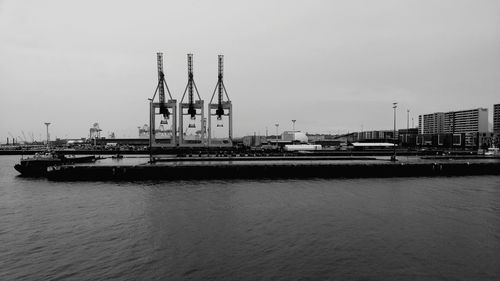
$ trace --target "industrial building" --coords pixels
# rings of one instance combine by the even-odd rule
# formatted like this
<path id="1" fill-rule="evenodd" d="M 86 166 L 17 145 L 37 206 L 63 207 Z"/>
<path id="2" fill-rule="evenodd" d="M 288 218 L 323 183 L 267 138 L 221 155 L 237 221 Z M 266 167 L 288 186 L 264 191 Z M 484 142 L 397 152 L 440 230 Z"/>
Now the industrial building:
<path id="1" fill-rule="evenodd" d="M 331 148 L 340 148 L 342 145 L 347 143 L 347 136 L 343 136 L 328 134 L 307 134 L 308 139 L 308 143 L 313 144 L 321 145 L 322 147 Z"/>
<path id="2" fill-rule="evenodd" d="M 473 150 L 483 148 L 491 147 L 494 141 L 492 133 L 461 133 L 423 134 L 419 134 L 417 137 L 417 145 L 421 147 L 432 147 L 454 149 L 464 149 Z"/>
<path id="3" fill-rule="evenodd" d="M 393 141 L 394 139 L 394 131 L 392 130 L 372 130 L 374 131 L 370 131 L 356 132 L 352 133 L 352 138 L 351 142 L 384 142 Z M 396 130 L 396 138 L 398 133 Z"/>
<path id="4" fill-rule="evenodd" d="M 308 138 L 306 134 L 302 132 L 298 131 L 284 131 L 282 135 L 282 140 L 294 143 L 308 143 Z"/>
<path id="5" fill-rule="evenodd" d="M 402 147 L 415 147 L 417 143 L 418 129 L 419 128 L 410 128 L 406 129 L 399 129 L 398 132 L 399 143 L 400 143 Z"/>

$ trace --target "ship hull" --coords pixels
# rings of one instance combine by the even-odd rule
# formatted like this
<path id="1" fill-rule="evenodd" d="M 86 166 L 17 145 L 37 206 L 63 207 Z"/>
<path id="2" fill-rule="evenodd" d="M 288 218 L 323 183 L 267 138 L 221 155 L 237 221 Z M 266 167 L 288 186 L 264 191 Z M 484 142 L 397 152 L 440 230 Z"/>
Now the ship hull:
<path id="1" fill-rule="evenodd" d="M 61 161 L 22 161 L 21 164 L 17 164 L 14 166 L 15 170 L 16 170 L 24 176 L 45 176 L 47 172 L 47 167 L 61 164 Z"/>
<path id="2" fill-rule="evenodd" d="M 29 159 L 21 160 L 21 164 L 17 164 L 13 167 L 23 176 L 36 177 L 42 177 L 47 175 L 47 168 L 51 166 L 57 166 L 62 164 L 66 164 L 85 163 L 93 162 L 97 159 L 93 156 L 85 156 L 83 157 L 66 158 L 58 159 Z"/>

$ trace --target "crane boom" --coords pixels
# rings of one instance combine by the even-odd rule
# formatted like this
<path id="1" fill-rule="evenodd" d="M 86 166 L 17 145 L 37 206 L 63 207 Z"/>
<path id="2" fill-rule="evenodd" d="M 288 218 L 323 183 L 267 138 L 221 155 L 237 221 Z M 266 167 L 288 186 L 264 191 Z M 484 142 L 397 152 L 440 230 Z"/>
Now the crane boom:
<path id="1" fill-rule="evenodd" d="M 161 114 L 167 119 L 169 118 L 170 113 L 168 109 L 165 105 L 165 87 L 166 85 L 164 72 L 163 67 L 163 53 L 159 52 L 157 54 L 157 59 L 158 81 L 158 88 L 160 108 L 159 109 Z M 168 91 L 168 86 L 167 89 Z M 169 94 L 170 96 L 170 91 Z"/>
<path id="2" fill-rule="evenodd" d="M 188 54 L 188 101 L 189 105 L 188 109 L 188 113 L 193 119 L 196 114 L 196 111 L 194 107 L 193 91 L 194 81 L 193 76 L 194 78 L 193 69 L 193 54 Z"/>
<path id="3" fill-rule="evenodd" d="M 159 52 L 157 54 L 157 59 L 158 79 L 158 85 L 159 97 L 159 101 L 160 103 L 164 103 L 165 101 L 165 91 L 163 83 L 164 79 L 163 62 L 163 53 Z"/>
<path id="4" fill-rule="evenodd" d="M 216 111 L 217 118 L 220 120 L 224 114 L 224 110 L 222 105 L 223 97 L 223 89 L 224 91 L 223 82 L 223 55 L 219 55 L 218 58 L 218 85 L 217 83 L 218 91 L 218 107 Z"/>

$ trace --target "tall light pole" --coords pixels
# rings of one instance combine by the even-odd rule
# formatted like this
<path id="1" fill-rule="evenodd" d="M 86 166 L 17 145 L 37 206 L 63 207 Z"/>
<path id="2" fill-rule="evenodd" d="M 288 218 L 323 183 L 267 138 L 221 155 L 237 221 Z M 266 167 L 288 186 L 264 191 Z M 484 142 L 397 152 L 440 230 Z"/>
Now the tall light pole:
<path id="1" fill-rule="evenodd" d="M 407 129 L 405 137 L 406 146 L 408 147 L 409 146 L 408 143 L 409 127 L 409 115 L 410 111 L 411 110 L 407 109 Z"/>
<path id="2" fill-rule="evenodd" d="M 395 102 L 393 103 L 394 117 L 394 121 L 393 138 L 394 142 L 393 143 L 393 154 L 391 158 L 391 161 L 395 161 L 397 160 L 396 157 L 396 114 L 397 102 Z"/>
<path id="3" fill-rule="evenodd" d="M 151 113 L 152 109 L 155 110 L 153 107 L 153 98 L 148 98 L 149 102 L 150 109 L 149 128 L 149 138 L 148 143 L 149 143 L 148 147 L 149 153 L 150 163 L 152 163 L 153 162 L 152 147 L 154 135 L 154 124 L 153 126 L 155 115 Z M 176 130 L 176 128 L 172 129 L 175 130 Z"/>
<path id="4" fill-rule="evenodd" d="M 296 120 L 291 120 L 293 124 L 292 123 L 292 128 L 294 132 L 295 130 L 295 124 Z"/>
<path id="5" fill-rule="evenodd" d="M 49 125 L 52 123 L 48 122 L 43 123 L 46 125 L 46 131 L 47 145 L 47 149 L 49 149 L 49 143 L 50 139 L 49 132 Z"/>
<path id="6" fill-rule="evenodd" d="M 276 128 L 276 142 L 278 139 L 278 130 L 279 124 L 277 123 L 275 124 Z"/>
<path id="7" fill-rule="evenodd" d="M 409 128 L 409 115 L 410 111 L 411 110 L 407 109 L 407 131 Z"/>

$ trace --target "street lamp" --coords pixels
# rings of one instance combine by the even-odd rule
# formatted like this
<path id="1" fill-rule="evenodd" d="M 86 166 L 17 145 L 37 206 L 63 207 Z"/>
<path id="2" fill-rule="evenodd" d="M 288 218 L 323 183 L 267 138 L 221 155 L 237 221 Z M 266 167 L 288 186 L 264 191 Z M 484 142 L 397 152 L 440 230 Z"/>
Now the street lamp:
<path id="1" fill-rule="evenodd" d="M 405 142 L 407 147 L 409 147 L 408 141 L 409 129 L 409 115 L 410 111 L 411 110 L 407 109 L 407 130 L 405 136 Z"/>
<path id="2" fill-rule="evenodd" d="M 277 123 L 275 124 L 276 128 L 276 142 L 278 139 L 278 130 L 279 124 Z"/>
<path id="3" fill-rule="evenodd" d="M 149 152 L 150 163 L 152 163 L 154 159 L 153 160 L 152 148 L 154 133 L 155 129 L 154 128 L 154 122 L 155 114 L 153 106 L 154 95 L 153 98 L 148 98 L 150 110 L 149 127 L 149 144 L 148 148 Z"/>
<path id="4" fill-rule="evenodd" d="M 49 148 L 50 137 L 49 134 L 49 125 L 52 123 L 48 122 L 43 123 L 46 125 L 46 130 L 47 146 L 47 151 Z"/>
<path id="5" fill-rule="evenodd" d="M 407 109 L 407 131 L 409 128 L 409 115 L 410 111 L 411 110 Z"/>
<path id="6" fill-rule="evenodd" d="M 395 102 L 393 103 L 394 117 L 394 121 L 393 138 L 393 155 L 391 157 L 391 161 L 397 161 L 396 156 L 396 121 L 396 114 L 397 102 Z"/>
<path id="7" fill-rule="evenodd" d="M 292 130 L 295 131 L 295 124 L 296 120 L 291 120 L 292 122 Z"/>

